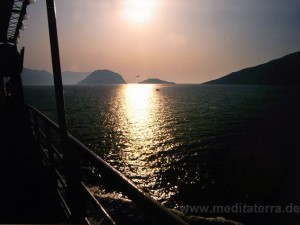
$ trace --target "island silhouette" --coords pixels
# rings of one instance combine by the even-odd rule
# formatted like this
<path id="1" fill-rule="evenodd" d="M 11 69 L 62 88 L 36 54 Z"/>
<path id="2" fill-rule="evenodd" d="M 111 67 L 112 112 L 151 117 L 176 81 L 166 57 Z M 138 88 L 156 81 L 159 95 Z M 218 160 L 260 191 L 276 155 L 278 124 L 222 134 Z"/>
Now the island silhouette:
<path id="1" fill-rule="evenodd" d="M 148 79 L 147 79 L 141 82 L 138 83 L 141 84 L 175 84 L 174 82 L 164 81 L 166 80 L 161 80 L 157 78 L 150 78 Z"/>
<path id="2" fill-rule="evenodd" d="M 84 79 L 77 83 L 80 85 L 87 84 L 91 85 L 96 84 L 125 84 L 127 83 L 121 75 L 115 72 L 108 70 L 96 70 Z"/>

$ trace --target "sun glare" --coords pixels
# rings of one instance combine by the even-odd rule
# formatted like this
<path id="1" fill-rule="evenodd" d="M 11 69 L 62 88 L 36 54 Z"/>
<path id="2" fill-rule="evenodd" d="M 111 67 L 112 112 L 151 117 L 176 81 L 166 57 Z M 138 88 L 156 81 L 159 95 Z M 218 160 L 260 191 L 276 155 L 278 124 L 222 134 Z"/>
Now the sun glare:
<path id="1" fill-rule="evenodd" d="M 159 0 L 125 0 L 124 3 L 124 14 L 126 18 L 127 19 L 132 22 L 139 24 L 141 24 L 151 20 L 154 15 L 155 11 L 156 8 Z"/>

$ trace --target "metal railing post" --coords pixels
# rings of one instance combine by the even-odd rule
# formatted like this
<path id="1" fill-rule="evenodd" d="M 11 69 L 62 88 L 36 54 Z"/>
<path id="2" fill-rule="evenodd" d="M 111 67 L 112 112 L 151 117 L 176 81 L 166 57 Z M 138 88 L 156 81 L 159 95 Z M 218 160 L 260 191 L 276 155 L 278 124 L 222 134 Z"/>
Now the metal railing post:
<path id="1" fill-rule="evenodd" d="M 40 135 L 38 130 L 39 128 L 39 121 L 36 113 L 34 111 L 33 113 L 33 119 L 34 123 L 33 125 L 35 134 L 36 142 L 39 146 L 41 142 L 40 139 Z"/>
<path id="2" fill-rule="evenodd" d="M 54 80 L 57 112 L 58 122 L 60 130 L 61 145 L 63 154 L 64 164 L 66 175 L 66 180 L 68 189 L 67 191 L 68 197 L 71 213 L 71 217 L 72 223 L 85 223 L 85 218 L 86 212 L 84 200 L 83 191 L 81 186 L 80 163 L 78 155 L 75 151 L 72 152 L 69 146 L 68 141 L 68 135 L 66 119 L 64 99 L 61 70 L 59 50 L 57 30 L 55 4 L 55 0 L 46 0 L 47 9 L 49 32 L 50 42 L 52 61 Z"/>
<path id="3" fill-rule="evenodd" d="M 16 84 L 15 83 L 16 92 L 16 96 L 18 101 L 22 104 L 24 104 L 24 98 L 23 87 L 21 73 L 22 75 L 23 64 L 24 58 L 25 48 L 23 47 L 20 52 L 20 55 L 18 52 L 18 64 L 19 62 L 17 73 L 15 76 L 15 80 Z"/>
<path id="4" fill-rule="evenodd" d="M 54 167 L 55 160 L 54 155 L 54 151 L 51 145 L 53 144 L 51 144 L 52 142 L 52 138 L 50 129 L 49 125 L 47 121 L 44 121 L 45 134 L 46 144 L 48 151 L 48 155 L 50 164 Z"/>

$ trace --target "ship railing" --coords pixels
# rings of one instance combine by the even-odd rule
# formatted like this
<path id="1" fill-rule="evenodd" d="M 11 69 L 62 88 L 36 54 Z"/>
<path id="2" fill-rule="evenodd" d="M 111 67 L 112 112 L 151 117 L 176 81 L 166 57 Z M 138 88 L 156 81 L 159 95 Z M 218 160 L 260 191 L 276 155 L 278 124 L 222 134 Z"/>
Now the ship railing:
<path id="1" fill-rule="evenodd" d="M 114 190 L 130 201 L 141 211 L 143 219 L 139 224 L 154 224 L 181 225 L 188 224 L 176 214 L 152 198 L 140 189 L 121 173 L 97 155 L 73 136 L 68 133 L 67 142 L 67 146 L 72 153 L 73 157 L 67 157 L 63 154 L 61 142 L 59 134 L 60 130 L 58 125 L 52 120 L 32 106 L 26 104 L 31 124 L 32 130 L 37 142 L 42 149 L 41 154 L 44 164 L 53 168 L 55 174 L 57 185 L 56 191 L 61 200 L 62 205 L 67 215 L 72 222 L 82 222 L 82 216 L 85 223 L 92 224 L 98 223 L 105 224 L 123 224 L 122 219 L 118 218 L 113 214 L 111 209 L 106 210 L 101 202 L 101 198 L 94 194 L 91 189 L 99 189 L 107 187 L 111 190 Z M 73 182 L 66 182 L 66 177 L 68 172 L 72 174 Z M 71 195 L 74 198 L 74 189 L 76 194 L 76 199 L 70 199 Z M 93 181 L 91 186 L 89 180 L 92 177 Z M 70 196 L 70 189 L 72 192 Z"/>

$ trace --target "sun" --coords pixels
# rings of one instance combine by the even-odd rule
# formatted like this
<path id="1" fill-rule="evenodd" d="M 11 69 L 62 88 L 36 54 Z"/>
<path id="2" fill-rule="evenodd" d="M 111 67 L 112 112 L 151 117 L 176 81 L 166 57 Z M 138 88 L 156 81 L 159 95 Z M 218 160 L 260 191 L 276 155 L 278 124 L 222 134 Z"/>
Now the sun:
<path id="1" fill-rule="evenodd" d="M 149 21 L 153 18 L 159 0 L 124 0 L 124 15 L 126 19 L 134 23 L 138 24 L 142 24 Z"/>

